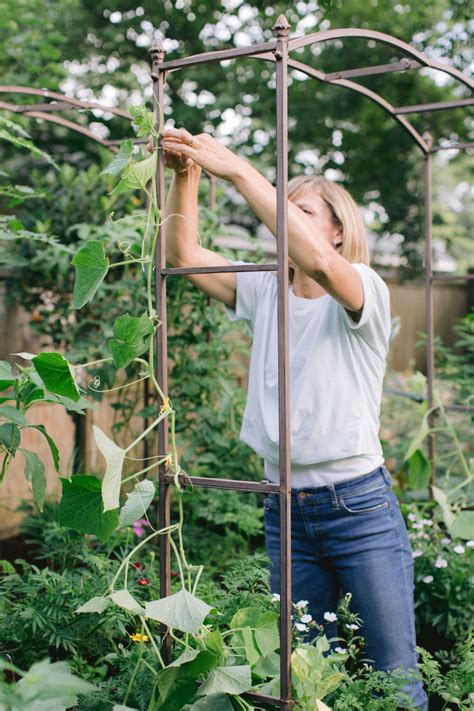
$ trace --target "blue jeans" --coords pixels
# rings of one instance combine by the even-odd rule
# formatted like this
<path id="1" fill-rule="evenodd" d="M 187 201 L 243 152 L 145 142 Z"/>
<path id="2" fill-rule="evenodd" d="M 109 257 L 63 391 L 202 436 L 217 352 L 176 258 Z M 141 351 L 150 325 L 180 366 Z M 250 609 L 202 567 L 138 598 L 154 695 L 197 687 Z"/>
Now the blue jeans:
<path id="1" fill-rule="evenodd" d="M 336 612 L 339 596 L 348 592 L 352 594 L 351 609 L 362 618 L 363 626 L 359 633 L 365 638 L 364 657 L 370 659 L 375 669 L 388 671 L 400 668 L 416 671 L 418 656 L 415 649 L 414 585 L 412 549 L 398 501 L 391 488 L 392 477 L 384 465 L 369 473 L 334 484 L 312 488 L 292 489 L 291 504 L 292 526 L 292 601 L 309 600 L 308 611 L 317 623 L 324 625 L 328 638 L 337 636 L 337 623 L 324 621 L 324 612 Z M 264 499 L 264 512 L 267 553 L 271 561 L 270 580 L 272 593 L 279 593 L 280 526 L 279 517 L 280 495 L 269 493 Z M 422 682 L 407 676 L 407 682 L 403 687 L 416 709 L 427 710 L 427 698 Z"/>

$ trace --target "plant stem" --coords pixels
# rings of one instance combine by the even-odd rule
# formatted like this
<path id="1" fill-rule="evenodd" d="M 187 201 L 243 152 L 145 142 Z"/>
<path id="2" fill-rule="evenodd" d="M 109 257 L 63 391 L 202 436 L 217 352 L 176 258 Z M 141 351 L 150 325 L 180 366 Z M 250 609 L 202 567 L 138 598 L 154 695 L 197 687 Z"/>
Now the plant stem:
<path id="1" fill-rule="evenodd" d="M 125 706 L 133 686 L 142 658 L 143 652 L 143 630 L 144 632 L 143 617 L 142 619 L 141 634 L 140 647 L 138 659 L 134 669 L 129 683 L 127 689 L 124 699 L 123 703 Z"/>
<path id="2" fill-rule="evenodd" d="M 143 474 L 144 474 L 153 468 L 153 467 L 158 466 L 165 461 L 166 461 L 167 457 L 164 457 L 164 458 L 157 461 L 153 463 L 147 467 L 136 473 L 122 480 L 122 484 L 131 480 Z"/>
<path id="3" fill-rule="evenodd" d="M 147 633 L 158 659 L 163 669 L 164 669 L 166 665 L 165 665 L 155 641 L 153 636 L 147 625 L 144 618 L 142 616 L 142 623 Z"/>
<path id="4" fill-rule="evenodd" d="M 111 361 L 114 359 L 111 357 L 106 357 L 108 358 L 104 358 L 88 362 L 84 364 L 82 364 L 74 365 L 70 364 L 72 368 L 77 369 L 81 368 L 85 368 L 89 366 L 109 361 Z"/>

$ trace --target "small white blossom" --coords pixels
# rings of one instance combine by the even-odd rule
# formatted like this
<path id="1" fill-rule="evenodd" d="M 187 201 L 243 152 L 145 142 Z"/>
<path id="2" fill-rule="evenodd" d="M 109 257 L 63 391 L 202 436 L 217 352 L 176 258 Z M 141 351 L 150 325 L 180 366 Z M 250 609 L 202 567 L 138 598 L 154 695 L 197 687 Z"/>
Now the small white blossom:
<path id="1" fill-rule="evenodd" d="M 310 614 L 306 614 L 301 617 L 301 622 L 306 624 L 311 622 L 313 618 L 312 617 Z"/>
<path id="2" fill-rule="evenodd" d="M 434 579 L 432 575 L 427 575 L 429 576 L 425 576 L 422 580 L 422 582 L 429 584 L 429 583 L 433 582 Z"/>
<path id="3" fill-rule="evenodd" d="M 308 629 L 307 625 L 300 623 L 296 623 L 295 626 L 297 630 L 301 632 L 305 632 L 309 630 Z"/>
<path id="4" fill-rule="evenodd" d="M 349 629 L 354 630 L 358 630 L 359 628 L 359 626 L 355 624 L 346 624 L 346 627 Z"/>
<path id="5" fill-rule="evenodd" d="M 470 540 L 466 542 L 466 546 L 469 548 L 470 548 L 474 547 L 474 540 Z"/>
<path id="6" fill-rule="evenodd" d="M 295 602 L 295 607 L 299 609 L 300 609 L 304 608 L 308 606 L 309 602 L 308 600 L 301 600 L 296 603 Z"/>
<path id="7" fill-rule="evenodd" d="M 442 558 L 438 557 L 435 562 L 435 567 L 438 568 L 446 568 L 448 564 L 447 560 Z"/>
<path id="8" fill-rule="evenodd" d="M 408 515 L 408 519 L 411 521 L 416 521 L 417 518 L 415 514 L 411 512 Z"/>
<path id="9" fill-rule="evenodd" d="M 451 539 L 447 537 L 443 537 L 441 540 L 441 542 L 442 544 L 447 545 L 451 543 Z"/>
<path id="10" fill-rule="evenodd" d="M 454 545 L 453 551 L 457 553 L 458 554 L 463 554 L 465 551 L 465 547 L 459 544 L 455 546 Z"/>
<path id="11" fill-rule="evenodd" d="M 419 557 L 423 555 L 423 551 L 419 549 L 417 549 L 412 552 L 412 557 L 415 558 Z"/>
<path id="12" fill-rule="evenodd" d="M 275 592 L 272 596 L 272 601 L 275 602 L 279 602 L 280 600 L 280 595 L 276 593 Z"/>
<path id="13" fill-rule="evenodd" d="M 335 647 L 334 651 L 337 653 L 341 654 L 345 654 L 347 650 L 344 648 L 337 646 L 339 647 Z"/>
<path id="14" fill-rule="evenodd" d="M 420 522 L 421 525 L 424 526 L 433 526 L 433 521 L 430 519 L 421 519 Z"/>
<path id="15" fill-rule="evenodd" d="M 337 614 L 333 612 L 325 612 L 323 617 L 324 617 L 325 620 L 329 622 L 335 622 L 337 619 Z"/>
<path id="16" fill-rule="evenodd" d="M 422 529 L 422 527 L 423 527 L 421 522 L 416 522 L 412 524 L 412 528 L 415 529 Z"/>

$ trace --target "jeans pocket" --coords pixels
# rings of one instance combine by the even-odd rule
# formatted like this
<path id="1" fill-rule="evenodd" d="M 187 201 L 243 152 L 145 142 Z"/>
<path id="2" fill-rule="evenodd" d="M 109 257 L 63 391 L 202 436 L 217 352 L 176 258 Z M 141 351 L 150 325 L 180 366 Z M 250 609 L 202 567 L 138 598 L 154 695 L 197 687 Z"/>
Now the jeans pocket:
<path id="1" fill-rule="evenodd" d="M 356 494 L 345 496 L 340 496 L 339 501 L 343 510 L 350 514 L 359 515 L 375 513 L 390 508 L 390 502 L 385 490 L 377 490 L 358 495 Z"/>

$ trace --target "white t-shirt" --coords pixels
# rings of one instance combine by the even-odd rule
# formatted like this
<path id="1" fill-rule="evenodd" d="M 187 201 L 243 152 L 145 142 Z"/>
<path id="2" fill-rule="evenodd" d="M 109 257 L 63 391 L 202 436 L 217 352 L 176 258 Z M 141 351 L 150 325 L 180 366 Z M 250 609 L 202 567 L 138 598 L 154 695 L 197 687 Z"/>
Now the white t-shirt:
<path id="1" fill-rule="evenodd" d="M 359 272 L 364 292 L 364 305 L 359 323 L 353 321 L 343 306 L 328 294 L 316 299 L 307 299 L 295 296 L 290 284 L 289 291 L 290 424 L 290 456 L 292 466 L 323 464 L 327 472 L 327 463 L 357 457 L 366 471 L 355 474 L 349 466 L 344 479 L 370 471 L 384 461 L 378 434 L 383 377 L 385 373 L 391 323 L 389 291 L 381 277 L 370 267 L 357 263 L 352 265 Z M 224 307 L 230 320 L 246 320 L 253 334 L 247 400 L 239 438 L 274 467 L 279 461 L 277 281 L 275 272 L 237 272 L 236 308 Z M 231 264 L 251 264 L 240 260 Z"/>

